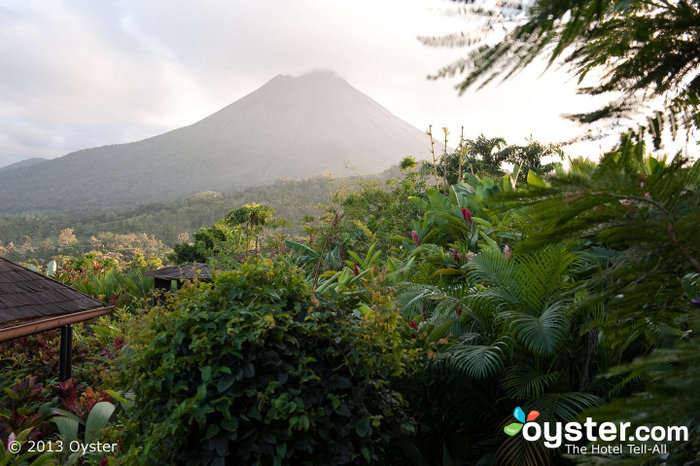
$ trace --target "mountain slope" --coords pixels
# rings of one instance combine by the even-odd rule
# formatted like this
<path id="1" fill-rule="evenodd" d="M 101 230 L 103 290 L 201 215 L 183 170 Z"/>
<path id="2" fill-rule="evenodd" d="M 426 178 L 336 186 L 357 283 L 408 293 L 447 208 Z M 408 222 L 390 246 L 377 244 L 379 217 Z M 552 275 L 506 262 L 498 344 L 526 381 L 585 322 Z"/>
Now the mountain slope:
<path id="1" fill-rule="evenodd" d="M 0 173 L 3 172 L 16 169 L 18 168 L 29 167 L 42 162 L 46 161 L 47 159 L 39 157 L 25 159 L 24 160 L 0 167 Z"/>
<path id="2" fill-rule="evenodd" d="M 214 114 L 190 126 L 137 142 L 82 150 L 30 167 L 13 169 L 11 173 L 0 173 L 0 213 L 11 213 L 81 207 L 87 208 L 124 206 L 185 197 L 203 190 L 230 191 L 271 183 L 282 176 L 294 179 L 327 173 L 341 175 L 374 173 L 386 169 L 408 154 L 425 158 L 429 149 L 428 139 L 423 132 L 407 124 L 333 73 L 324 71 L 308 73 L 299 77 L 277 76 L 257 90 Z"/>

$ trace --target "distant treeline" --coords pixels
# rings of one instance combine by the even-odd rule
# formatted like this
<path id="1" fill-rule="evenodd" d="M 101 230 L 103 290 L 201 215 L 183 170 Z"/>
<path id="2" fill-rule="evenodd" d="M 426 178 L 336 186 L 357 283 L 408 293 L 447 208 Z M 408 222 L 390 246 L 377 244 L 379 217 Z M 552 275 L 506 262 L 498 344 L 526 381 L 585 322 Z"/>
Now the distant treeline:
<path id="1" fill-rule="evenodd" d="M 359 181 L 352 178 L 334 179 L 327 177 L 316 177 L 301 181 L 287 181 L 268 186 L 251 188 L 235 193 L 202 192 L 183 200 L 155 203 L 122 210 L 105 208 L 89 211 L 68 211 L 49 214 L 8 216 L 0 217 L 0 244 L 7 246 L 10 242 L 18 247 L 30 240 L 35 245 L 48 238 L 57 239 L 63 229 L 72 228 L 78 238 L 88 238 L 102 232 L 110 232 L 119 234 L 145 233 L 158 239 L 171 246 L 182 239 L 183 235 L 189 234 L 222 218 L 230 211 L 244 203 L 259 202 L 270 204 L 277 212 L 277 216 L 288 219 L 294 224 L 307 215 L 318 216 L 321 212 L 317 205 L 330 200 L 331 194 L 346 185 L 350 188 Z"/>

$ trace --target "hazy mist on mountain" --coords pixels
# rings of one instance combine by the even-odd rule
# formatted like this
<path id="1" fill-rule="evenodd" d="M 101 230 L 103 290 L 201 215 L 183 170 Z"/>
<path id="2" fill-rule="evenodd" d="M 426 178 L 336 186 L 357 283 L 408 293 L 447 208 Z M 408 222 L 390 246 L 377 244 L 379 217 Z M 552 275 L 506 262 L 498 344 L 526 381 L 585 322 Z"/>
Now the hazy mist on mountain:
<path id="1" fill-rule="evenodd" d="M 278 75 L 257 90 L 195 124 L 137 142 L 81 150 L 59 158 L 9 170 L 0 170 L 0 213 L 12 213 L 81 207 L 118 207 L 181 198 L 203 190 L 232 191 L 271 183 L 282 177 L 297 179 L 328 173 L 339 175 L 378 173 L 397 163 L 408 154 L 423 159 L 429 155 L 429 138 L 421 131 L 398 118 L 369 97 L 355 89 L 337 75 L 328 71 L 316 71 L 297 77 Z"/>

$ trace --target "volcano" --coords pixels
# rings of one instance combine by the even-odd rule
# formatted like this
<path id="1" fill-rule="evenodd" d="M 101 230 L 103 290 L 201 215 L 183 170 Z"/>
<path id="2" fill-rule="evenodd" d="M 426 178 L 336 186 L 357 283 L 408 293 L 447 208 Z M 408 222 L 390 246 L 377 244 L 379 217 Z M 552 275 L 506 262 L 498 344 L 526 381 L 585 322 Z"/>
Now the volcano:
<path id="1" fill-rule="evenodd" d="M 329 71 L 315 71 L 297 77 L 278 75 L 255 91 L 198 122 L 160 135 L 136 142 L 85 149 L 28 166 L 0 172 L 0 214 L 75 208 L 119 207 L 183 198 L 205 190 L 229 192 L 272 183 L 282 178 L 300 179 L 323 174 L 342 176 L 378 173 L 396 164 L 408 154 L 423 160 L 429 153 L 429 139 L 424 132 L 401 120 L 368 96 L 354 88 L 338 75 Z"/>

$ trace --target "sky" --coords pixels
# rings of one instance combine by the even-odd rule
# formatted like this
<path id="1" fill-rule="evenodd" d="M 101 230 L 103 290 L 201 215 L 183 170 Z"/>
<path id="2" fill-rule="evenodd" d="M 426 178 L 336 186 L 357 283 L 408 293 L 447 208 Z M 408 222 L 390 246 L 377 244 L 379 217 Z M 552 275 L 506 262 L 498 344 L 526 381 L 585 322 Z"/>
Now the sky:
<path id="1" fill-rule="evenodd" d="M 462 125 L 466 138 L 503 136 L 510 144 L 522 143 L 530 136 L 544 142 L 565 141 L 584 131 L 561 115 L 593 109 L 590 97 L 575 95 L 576 81 L 562 69 L 545 70 L 544 63 L 538 63 L 507 82 L 459 96 L 454 87 L 459 78 L 430 80 L 425 77 L 464 55 L 464 48 L 441 49 L 424 46 L 416 37 L 438 35 L 468 30 L 469 24 L 463 16 L 447 14 L 455 5 L 445 0 L 268 0 L 259 2 L 232 0 L 46 0 L 5 0 L 0 7 L 0 166 L 31 157 L 54 158 L 80 149 L 139 140 L 193 123 L 250 93 L 278 74 L 299 75 L 314 69 L 331 69 L 402 119 L 423 130 L 432 124 L 437 140 L 445 126 L 449 130 L 450 145 L 457 146 Z M 608 140 L 569 147 L 571 155 L 592 155 L 614 143 Z"/>

